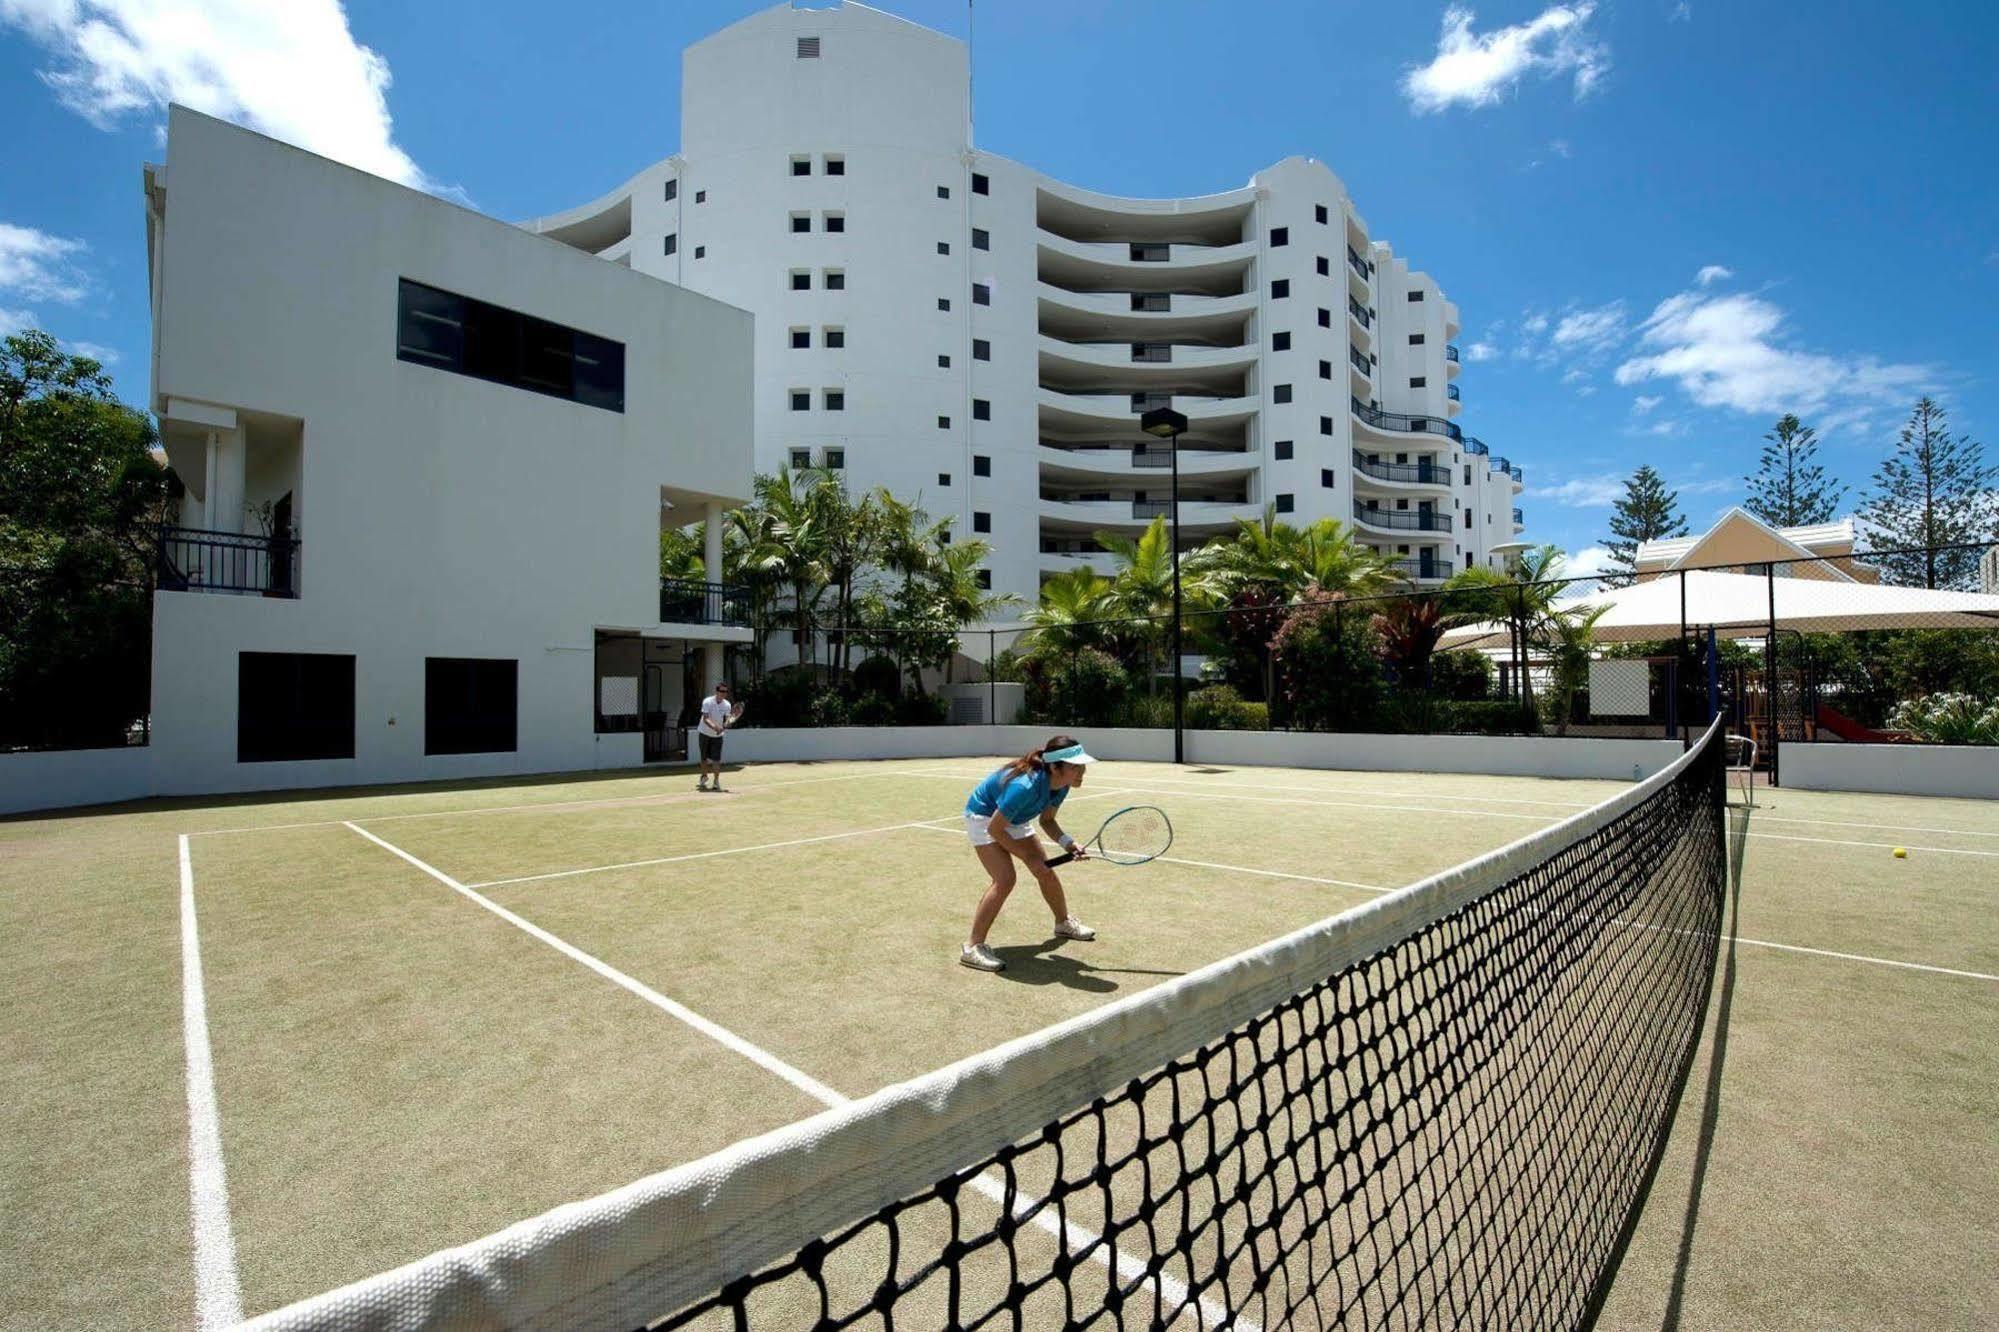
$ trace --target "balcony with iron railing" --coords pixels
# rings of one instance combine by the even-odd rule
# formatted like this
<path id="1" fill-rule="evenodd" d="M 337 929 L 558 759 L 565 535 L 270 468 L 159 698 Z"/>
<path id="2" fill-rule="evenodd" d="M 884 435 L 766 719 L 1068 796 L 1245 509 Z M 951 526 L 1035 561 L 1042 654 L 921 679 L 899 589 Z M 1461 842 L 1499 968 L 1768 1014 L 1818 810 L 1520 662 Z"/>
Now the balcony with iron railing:
<path id="1" fill-rule="evenodd" d="M 1374 316 L 1370 310 L 1350 295 L 1348 304 L 1351 317 L 1364 329 L 1371 328 Z"/>
<path id="2" fill-rule="evenodd" d="M 1371 379 L 1373 372 L 1373 364 L 1369 357 L 1363 353 L 1357 348 L 1349 345 L 1349 360 L 1351 365 L 1364 379 Z"/>
<path id="3" fill-rule="evenodd" d="M 1453 562 L 1447 559 L 1430 559 L 1404 558 L 1391 561 L 1390 566 L 1394 572 L 1405 578 L 1416 581 L 1441 581 L 1451 578 L 1454 570 Z"/>
<path id="4" fill-rule="evenodd" d="M 1364 280 L 1371 280 L 1373 273 L 1373 265 L 1364 259 L 1349 246 L 1346 251 L 1346 258 L 1352 270 Z"/>
<path id="5" fill-rule="evenodd" d="M 1447 362 L 1455 364 L 1460 362 L 1460 353 L 1457 346 L 1450 344 L 1446 344 L 1444 351 L 1445 359 Z"/>
<path id="6" fill-rule="evenodd" d="M 163 591 L 224 593 L 282 598 L 297 598 L 300 542 L 296 536 L 260 535 L 164 526 L 155 533 L 155 558 L 157 585 Z"/>
<path id="7" fill-rule="evenodd" d="M 1517 465 L 1509 463 L 1506 468 L 1507 473 L 1516 486 L 1524 486 L 1524 470 Z"/>
<path id="8" fill-rule="evenodd" d="M 1463 432 L 1456 424 L 1442 418 L 1387 412 L 1351 398 L 1352 412 L 1366 424 L 1379 430 L 1438 434 L 1455 441 L 1463 440 Z"/>
<path id="9" fill-rule="evenodd" d="M 1455 384 L 1447 385 L 1446 396 L 1448 401 L 1453 402 L 1461 402 L 1461 395 L 1459 387 Z"/>
<path id="10" fill-rule="evenodd" d="M 1488 447 L 1479 437 L 1465 436 L 1459 441 L 1467 454 L 1475 456 L 1486 456 L 1490 452 Z"/>
<path id="11" fill-rule="evenodd" d="M 1353 454 L 1353 464 L 1356 470 L 1371 478 L 1386 481 L 1429 485 L 1448 486 L 1452 483 L 1450 469 L 1427 459 L 1411 463 L 1389 463 L 1371 459 L 1357 450 Z"/>
<path id="12" fill-rule="evenodd" d="M 1522 508 L 1516 506 L 1512 508 L 1512 522 L 1515 527 L 1524 527 L 1524 513 Z"/>
<path id="13" fill-rule="evenodd" d="M 1392 510 L 1366 505 L 1357 500 L 1352 507 L 1355 521 L 1377 528 L 1404 531 L 1450 532 L 1452 528 L 1451 514 L 1432 510 Z"/>
<path id="14" fill-rule="evenodd" d="M 1511 463 L 1504 457 L 1495 455 L 1489 458 L 1488 466 L 1492 472 L 1502 474 L 1510 474 Z"/>
<path id="15" fill-rule="evenodd" d="M 752 603 L 748 589 L 739 585 L 693 580 L 662 578 L 660 582 L 660 621 L 670 623 L 750 627 L 752 623 Z"/>

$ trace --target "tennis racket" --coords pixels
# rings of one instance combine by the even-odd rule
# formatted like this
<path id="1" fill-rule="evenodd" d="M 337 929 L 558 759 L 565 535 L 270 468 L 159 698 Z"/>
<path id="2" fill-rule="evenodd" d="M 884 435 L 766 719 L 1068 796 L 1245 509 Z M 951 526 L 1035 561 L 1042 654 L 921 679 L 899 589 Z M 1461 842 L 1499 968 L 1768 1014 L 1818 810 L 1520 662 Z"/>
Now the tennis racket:
<path id="1" fill-rule="evenodd" d="M 1163 810 L 1150 806 L 1120 808 L 1107 818 L 1094 836 L 1084 843 L 1093 858 L 1124 866 L 1143 864 L 1164 854 L 1170 847 L 1173 835 L 1171 824 Z M 1076 852 L 1066 851 L 1046 861 L 1050 867 L 1076 860 Z"/>

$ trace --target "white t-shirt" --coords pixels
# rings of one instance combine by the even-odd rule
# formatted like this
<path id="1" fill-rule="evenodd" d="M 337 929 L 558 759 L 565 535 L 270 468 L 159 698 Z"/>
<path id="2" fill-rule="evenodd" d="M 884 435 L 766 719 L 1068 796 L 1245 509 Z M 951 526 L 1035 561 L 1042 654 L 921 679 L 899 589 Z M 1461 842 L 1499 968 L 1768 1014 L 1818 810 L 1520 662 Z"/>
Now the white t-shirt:
<path id="1" fill-rule="evenodd" d="M 723 736 L 732 716 L 734 705 L 711 694 L 702 700 L 700 705 L 701 719 L 699 726 L 700 733 L 717 737 Z"/>

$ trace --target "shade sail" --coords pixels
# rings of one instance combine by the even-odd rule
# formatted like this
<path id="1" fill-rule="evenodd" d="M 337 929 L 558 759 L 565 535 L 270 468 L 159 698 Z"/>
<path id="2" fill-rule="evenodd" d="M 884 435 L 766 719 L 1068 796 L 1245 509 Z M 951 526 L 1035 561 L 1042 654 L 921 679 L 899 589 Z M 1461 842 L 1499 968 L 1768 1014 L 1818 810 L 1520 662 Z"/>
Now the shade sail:
<path id="1" fill-rule="evenodd" d="M 1774 588 L 1776 625 L 1781 631 L 1830 632 L 1910 628 L 1999 630 L 1999 596 L 1903 587 L 1694 570 L 1557 600 L 1559 610 L 1607 609 L 1595 628 L 1595 638 L 1602 643 L 1676 638 L 1683 626 L 1704 629 L 1712 626 L 1724 637 L 1762 636 L 1770 629 Z M 1488 621 L 1448 631 L 1440 648 L 1505 648 L 1509 642 L 1505 621 Z"/>

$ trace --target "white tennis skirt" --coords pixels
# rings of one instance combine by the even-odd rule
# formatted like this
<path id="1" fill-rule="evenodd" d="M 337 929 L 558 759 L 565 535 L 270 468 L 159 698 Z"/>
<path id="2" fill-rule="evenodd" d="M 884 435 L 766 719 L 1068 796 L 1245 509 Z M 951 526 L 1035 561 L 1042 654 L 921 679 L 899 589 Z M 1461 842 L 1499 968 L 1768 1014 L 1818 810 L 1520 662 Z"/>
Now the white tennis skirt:
<path id="1" fill-rule="evenodd" d="M 972 845 L 976 847 L 994 844 L 989 827 L 991 816 L 968 812 L 964 816 L 967 833 Z M 1033 825 L 1010 824 L 1006 826 L 1009 835 L 1017 839 L 1034 836 Z"/>

